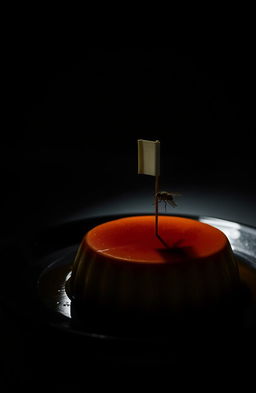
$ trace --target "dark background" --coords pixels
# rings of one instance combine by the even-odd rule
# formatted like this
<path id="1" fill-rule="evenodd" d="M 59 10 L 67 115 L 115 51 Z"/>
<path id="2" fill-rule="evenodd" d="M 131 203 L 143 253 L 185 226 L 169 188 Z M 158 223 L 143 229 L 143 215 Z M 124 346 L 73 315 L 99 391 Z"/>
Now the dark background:
<path id="1" fill-rule="evenodd" d="M 255 141 L 255 92 L 256 86 L 254 48 L 249 41 L 203 41 L 199 44 L 178 44 L 169 47 L 90 47 L 71 39 L 64 39 L 59 36 L 32 35 L 28 37 L 18 36 L 3 61 L 3 123 L 0 148 L 0 161 L 2 200 L 1 227 L 1 244 L 10 248 L 15 243 L 27 243 L 36 232 L 51 225 L 103 214 L 151 212 L 154 187 L 154 177 L 137 175 L 137 139 L 159 139 L 161 143 L 161 189 L 183 193 L 173 213 L 215 216 L 256 226 Z M 27 343 L 37 345 L 15 327 L 11 318 L 9 322 L 5 319 L 5 331 L 14 339 L 8 354 L 4 377 L 10 382 L 12 373 L 21 381 L 30 379 L 20 366 L 24 361 Z M 16 267 L 25 261 L 16 259 Z"/>
<path id="2" fill-rule="evenodd" d="M 254 209 L 255 181 L 254 111 L 256 83 L 254 69 L 253 47 L 248 43 L 234 41 L 203 42 L 199 45 L 180 44 L 169 48 L 163 47 L 106 47 L 102 48 L 88 47 L 74 41 L 58 37 L 30 36 L 30 40 L 21 38 L 12 49 L 11 57 L 7 58 L 5 80 L 7 84 L 5 101 L 9 104 L 4 114 L 7 118 L 2 134 L 0 162 L 5 225 L 10 225 L 12 231 L 18 221 L 32 228 L 60 220 L 107 213 L 145 211 L 151 211 L 154 178 L 137 175 L 137 139 L 159 139 L 161 143 L 161 189 L 183 193 L 175 213 L 215 215 L 219 217 L 241 221 L 252 225 L 256 224 Z"/>

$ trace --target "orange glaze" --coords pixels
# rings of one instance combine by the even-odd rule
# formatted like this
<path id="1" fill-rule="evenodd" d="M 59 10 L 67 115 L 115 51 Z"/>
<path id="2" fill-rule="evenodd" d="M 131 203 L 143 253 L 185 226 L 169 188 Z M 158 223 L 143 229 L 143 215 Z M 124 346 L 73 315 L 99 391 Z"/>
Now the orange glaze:
<path id="1" fill-rule="evenodd" d="M 103 256 L 115 259 L 139 263 L 181 263 L 192 259 L 202 261 L 206 258 L 224 249 L 228 242 L 226 236 L 219 230 L 207 224 L 190 219 L 178 217 L 162 216 L 159 217 L 159 232 L 160 238 L 156 237 L 155 232 L 155 220 L 154 216 L 134 216 L 107 222 L 96 227 L 88 232 L 84 240 L 85 245 Z"/>

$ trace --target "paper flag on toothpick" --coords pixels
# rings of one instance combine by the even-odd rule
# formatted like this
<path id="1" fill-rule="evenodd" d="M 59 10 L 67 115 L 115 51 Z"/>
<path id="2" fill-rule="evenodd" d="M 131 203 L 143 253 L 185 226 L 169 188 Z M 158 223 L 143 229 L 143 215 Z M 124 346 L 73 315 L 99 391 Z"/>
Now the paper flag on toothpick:
<path id="1" fill-rule="evenodd" d="M 152 141 L 144 140 L 140 139 L 139 141 L 138 139 L 138 174 L 142 174 L 154 176 L 159 176 L 160 174 L 160 142 L 158 141 Z"/>

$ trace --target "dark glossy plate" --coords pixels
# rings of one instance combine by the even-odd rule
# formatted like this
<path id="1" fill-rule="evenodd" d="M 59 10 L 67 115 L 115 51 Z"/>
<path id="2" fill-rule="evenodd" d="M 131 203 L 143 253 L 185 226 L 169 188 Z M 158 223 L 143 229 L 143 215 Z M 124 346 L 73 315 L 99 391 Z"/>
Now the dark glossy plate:
<path id="1" fill-rule="evenodd" d="M 85 233 L 91 228 L 103 222 L 119 218 L 124 216 L 106 216 L 92 218 L 63 225 L 59 227 L 50 228 L 39 236 L 35 236 L 33 243 L 33 252 L 30 264 L 12 294 L 6 303 L 12 312 L 28 323 L 52 328 L 63 333 L 68 333 L 73 336 L 85 338 L 87 343 L 100 346 L 105 344 L 112 345 L 105 351 L 109 354 L 113 349 L 113 343 L 117 343 L 118 355 L 120 359 L 120 351 L 127 357 L 127 350 L 136 353 L 137 360 L 139 348 L 143 353 L 143 361 L 156 359 L 155 349 L 158 353 L 157 359 L 159 360 L 159 353 L 163 354 L 167 348 L 176 347 L 187 338 L 192 343 L 191 336 L 181 333 L 179 339 L 173 337 L 171 331 L 169 337 L 165 335 L 148 336 L 124 335 L 105 330 L 103 325 L 96 326 L 90 323 L 81 323 L 78 317 L 71 313 L 72 305 L 65 291 L 65 283 L 70 275 L 72 263 L 81 240 Z M 214 226 L 226 233 L 233 250 L 239 261 L 239 266 L 241 277 L 249 290 L 251 295 L 250 301 L 244 307 L 238 330 L 247 336 L 250 331 L 255 338 L 256 318 L 256 229 L 242 224 L 211 217 L 196 217 L 186 216 Z M 237 337 L 236 325 L 230 331 L 230 344 L 232 347 L 233 334 Z M 227 335 L 224 331 L 225 345 L 227 345 Z M 148 356 L 149 347 L 151 354 L 153 350 L 154 356 Z M 168 355 L 173 355 L 174 351 L 168 351 Z M 189 333 L 189 325 L 186 329 Z M 207 337 L 209 332 L 205 332 Z"/>
<path id="2" fill-rule="evenodd" d="M 55 316 L 47 320 L 53 325 L 74 332 L 81 334 L 89 334 L 85 327 L 78 324 L 74 327 L 72 323 L 71 306 L 71 302 L 66 293 L 65 288 L 65 284 L 71 273 L 71 266 L 77 249 L 79 244 L 75 245 L 58 251 L 59 252 L 47 255 L 44 263 L 46 266 L 40 275 L 38 282 L 38 291 L 40 300 L 44 306 Z M 211 217 L 197 217 L 198 220 L 216 227 L 225 233 L 229 240 L 233 250 L 239 261 L 240 274 L 243 281 L 245 281 L 254 297 L 256 299 L 256 229 L 237 223 Z M 253 315 L 250 316 L 250 310 L 247 310 L 244 322 L 244 326 L 253 326 L 254 320 Z M 107 221 L 114 217 L 105 217 L 102 221 Z M 102 333 L 89 333 L 93 335 L 99 334 L 102 339 Z M 84 230 L 87 231 L 88 227 L 85 222 Z"/>

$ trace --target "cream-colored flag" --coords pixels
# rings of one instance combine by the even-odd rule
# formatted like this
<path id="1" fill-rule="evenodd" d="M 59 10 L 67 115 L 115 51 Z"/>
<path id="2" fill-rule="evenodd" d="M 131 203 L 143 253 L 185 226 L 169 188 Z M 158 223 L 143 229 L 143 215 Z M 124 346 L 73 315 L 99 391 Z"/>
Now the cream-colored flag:
<path id="1" fill-rule="evenodd" d="M 144 140 L 140 139 L 139 141 L 138 139 L 138 174 L 142 174 L 154 176 L 159 176 L 160 174 L 160 143 L 157 139 L 157 141 L 152 141 Z"/>

